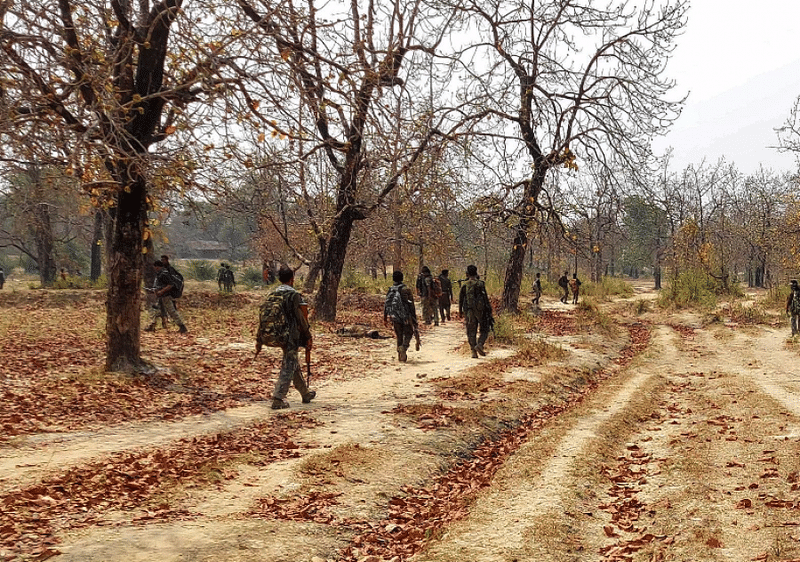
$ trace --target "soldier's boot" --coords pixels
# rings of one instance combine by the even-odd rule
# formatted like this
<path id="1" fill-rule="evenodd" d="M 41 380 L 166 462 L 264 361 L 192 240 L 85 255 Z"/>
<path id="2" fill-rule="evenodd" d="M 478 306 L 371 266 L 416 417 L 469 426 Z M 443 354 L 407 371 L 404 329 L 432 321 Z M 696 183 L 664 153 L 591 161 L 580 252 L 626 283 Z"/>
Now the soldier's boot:
<path id="1" fill-rule="evenodd" d="M 405 362 L 407 361 L 407 357 L 406 348 L 403 346 L 398 346 L 397 348 L 398 356 L 398 360 L 401 362 Z"/>
<path id="2" fill-rule="evenodd" d="M 149 332 L 154 332 L 155 330 L 155 323 L 152 323 L 144 329 L 144 331 Z"/>
<path id="3" fill-rule="evenodd" d="M 484 349 L 483 350 L 483 345 L 479 344 L 476 348 L 477 353 L 482 356 L 486 356 L 486 353 Z"/>
<path id="4" fill-rule="evenodd" d="M 309 390 L 302 398 L 302 403 L 308 404 L 309 403 L 315 398 L 317 393 L 313 390 Z"/>
<path id="5" fill-rule="evenodd" d="M 471 353 L 472 358 L 478 358 L 478 354 L 476 349 L 474 347 L 472 350 L 472 355 Z"/>
<path id="6" fill-rule="evenodd" d="M 272 401 L 271 409 L 276 410 L 289 408 L 290 407 L 289 403 L 285 400 L 280 399 L 276 398 L 273 398 L 273 403 Z"/>
<path id="7" fill-rule="evenodd" d="M 182 324 L 179 328 L 179 333 L 187 333 L 188 331 L 187 327 L 186 326 Z"/>

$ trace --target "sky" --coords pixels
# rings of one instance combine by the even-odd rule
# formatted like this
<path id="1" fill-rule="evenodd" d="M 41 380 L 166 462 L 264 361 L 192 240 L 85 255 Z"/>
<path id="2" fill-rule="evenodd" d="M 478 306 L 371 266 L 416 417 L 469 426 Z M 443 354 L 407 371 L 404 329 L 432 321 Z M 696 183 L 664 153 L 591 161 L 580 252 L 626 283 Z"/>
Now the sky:
<path id="1" fill-rule="evenodd" d="M 666 73 L 678 83 L 674 92 L 678 96 L 688 93 L 689 97 L 681 115 L 668 134 L 654 143 L 656 153 L 662 154 L 671 146 L 674 151 L 672 167 L 675 171 L 704 160 L 714 163 L 722 156 L 745 174 L 755 173 L 761 165 L 779 172 L 797 170 L 796 156 L 774 150 L 778 142 L 775 130 L 787 120 L 794 102 L 800 93 L 800 0 L 692 0 L 685 33 L 678 38 L 677 46 Z"/>

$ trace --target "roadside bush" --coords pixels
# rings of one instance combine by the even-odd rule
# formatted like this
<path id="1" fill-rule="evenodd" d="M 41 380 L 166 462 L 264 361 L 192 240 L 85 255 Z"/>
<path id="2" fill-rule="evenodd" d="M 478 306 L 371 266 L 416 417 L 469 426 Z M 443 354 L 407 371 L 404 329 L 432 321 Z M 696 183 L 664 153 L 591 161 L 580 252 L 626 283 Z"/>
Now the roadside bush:
<path id="1" fill-rule="evenodd" d="M 681 273 L 676 279 L 671 279 L 666 289 L 662 290 L 657 303 L 663 308 L 685 308 L 689 307 L 712 308 L 716 307 L 716 283 L 702 271 L 696 270 L 692 270 Z"/>
<path id="2" fill-rule="evenodd" d="M 513 315 L 503 313 L 499 315 L 495 316 L 494 333 L 494 338 L 497 342 L 505 344 L 516 344 L 522 342 L 521 335 L 525 332 L 516 327 Z"/>
<path id="3" fill-rule="evenodd" d="M 391 277 L 384 279 L 380 272 L 376 279 L 354 268 L 349 268 L 344 273 L 340 285 L 342 288 L 349 289 L 353 292 L 368 294 L 385 294 L 388 287 L 392 285 Z M 404 282 L 415 294 L 415 289 L 416 275 L 410 275 L 406 274 L 404 277 Z"/>
<path id="4" fill-rule="evenodd" d="M 789 286 L 776 286 L 769 289 L 761 302 L 764 307 L 773 310 L 778 310 L 782 312 L 785 310 L 786 303 L 790 292 Z"/>
<path id="5" fill-rule="evenodd" d="M 650 304 L 647 300 L 643 299 L 636 299 L 631 305 L 632 310 L 635 315 L 641 315 L 646 313 L 650 311 Z"/>
<path id="6" fill-rule="evenodd" d="M 603 276 L 599 282 L 583 282 L 581 289 L 582 294 L 593 297 L 597 299 L 604 299 L 613 296 L 620 296 L 629 297 L 634 294 L 634 289 L 628 282 L 621 278 L 617 277 Z"/>
<path id="7" fill-rule="evenodd" d="M 184 273 L 184 275 L 189 277 L 198 281 L 216 280 L 218 268 L 213 264 L 207 260 L 188 260 L 188 272 Z"/>
<path id="8" fill-rule="evenodd" d="M 569 353 L 563 347 L 547 342 L 545 338 L 541 337 L 535 337 L 531 339 L 526 339 L 517 352 L 514 357 L 539 365 L 551 361 L 556 361 L 564 359 Z"/>
<path id="9" fill-rule="evenodd" d="M 263 280 L 263 274 L 261 270 L 257 268 L 250 267 L 243 270 L 237 277 L 237 282 L 249 288 L 259 287 L 265 284 Z"/>

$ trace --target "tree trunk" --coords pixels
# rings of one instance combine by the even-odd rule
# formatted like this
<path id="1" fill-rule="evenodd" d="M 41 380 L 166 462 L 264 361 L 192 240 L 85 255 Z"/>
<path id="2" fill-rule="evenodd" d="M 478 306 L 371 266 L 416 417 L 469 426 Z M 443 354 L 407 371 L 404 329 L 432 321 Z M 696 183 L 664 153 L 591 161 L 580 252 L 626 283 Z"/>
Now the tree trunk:
<path id="1" fill-rule="evenodd" d="M 403 229 L 402 217 L 399 208 L 399 195 L 394 192 L 392 209 L 393 217 L 393 226 L 394 234 L 392 263 L 393 271 L 402 271 Z"/>
<path id="2" fill-rule="evenodd" d="M 48 203 L 38 203 L 35 208 L 35 232 L 37 255 L 37 260 L 41 284 L 44 286 L 49 286 L 53 284 L 56 276 L 56 265 L 54 257 L 54 243 Z"/>
<path id="3" fill-rule="evenodd" d="M 307 294 L 314 293 L 317 281 L 317 280 L 322 269 L 324 252 L 323 252 L 322 247 L 309 266 L 309 271 L 304 286 L 304 290 Z"/>
<path id="4" fill-rule="evenodd" d="M 516 228 L 512 247 L 506 269 L 500 307 L 501 311 L 519 313 L 518 306 L 524 270 L 524 263 L 529 241 L 529 230 L 534 217 L 535 205 L 544 182 L 548 168 L 543 158 L 535 167 L 536 172 L 532 178 L 526 182 L 521 199 L 516 208 L 519 215 L 519 222 Z"/>
<path id="5" fill-rule="evenodd" d="M 136 178 L 126 183 L 130 188 L 129 193 L 122 189 L 117 196 L 116 212 L 109 252 L 108 272 L 109 280 L 106 308 L 107 315 L 106 322 L 107 343 L 106 354 L 106 370 L 129 372 L 150 370 L 151 366 L 140 358 L 140 329 L 143 229 L 146 222 L 146 186 L 144 178 Z"/>
<path id="6" fill-rule="evenodd" d="M 102 253 L 104 237 L 104 232 L 103 228 L 104 222 L 104 218 L 103 211 L 98 210 L 95 214 L 94 221 L 94 227 L 90 252 L 91 256 L 90 275 L 90 280 L 94 282 L 98 280 L 102 274 Z"/>
<path id="7" fill-rule="evenodd" d="M 525 256 L 527 250 L 528 240 L 528 220 L 521 220 L 516 229 L 513 245 L 506 269 L 504 280 L 504 285 L 501 304 L 501 311 L 518 313 L 518 305 L 522 282 Z"/>
<path id="8" fill-rule="evenodd" d="M 313 315 L 316 320 L 335 322 L 337 310 L 338 289 L 340 282 L 344 263 L 354 221 L 350 213 L 345 211 L 340 213 L 333 222 L 330 238 L 328 242 L 326 255 L 323 263 L 321 283 L 315 299 L 315 303 Z"/>

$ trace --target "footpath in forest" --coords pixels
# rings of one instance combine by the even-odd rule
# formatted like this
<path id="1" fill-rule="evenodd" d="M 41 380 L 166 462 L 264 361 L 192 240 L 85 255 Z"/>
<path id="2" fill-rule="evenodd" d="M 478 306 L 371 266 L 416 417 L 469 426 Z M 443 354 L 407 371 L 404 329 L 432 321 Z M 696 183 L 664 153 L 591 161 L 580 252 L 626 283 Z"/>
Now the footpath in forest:
<path id="1" fill-rule="evenodd" d="M 4 442 L 0 451 L 0 559 L 82 561 L 396 561 L 739 560 L 800 561 L 800 375 L 797 370 L 798 343 L 786 339 L 788 328 L 744 323 L 725 314 L 665 313 L 652 306 L 653 292 L 641 285 L 634 297 L 600 305 L 599 310 L 547 301 L 540 315 L 528 315 L 513 345 L 491 345 L 489 357 L 471 360 L 458 320 L 424 331 L 422 349 L 398 365 L 392 341 L 339 338 L 329 329 L 319 340 L 327 367 L 314 385 L 319 397 L 307 406 L 290 393 L 291 410 L 273 412 L 267 399 L 244 401 L 234 405 L 198 413 L 183 405 L 179 415 L 120 423 L 88 422 L 56 431 L 31 431 Z M 199 364 L 212 365 L 201 337 L 191 341 Z M 236 358 L 243 343 L 233 338 L 218 353 Z M 272 352 L 260 367 L 279 357 Z M 56 422 L 41 419 L 44 429 Z"/>

